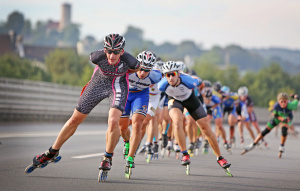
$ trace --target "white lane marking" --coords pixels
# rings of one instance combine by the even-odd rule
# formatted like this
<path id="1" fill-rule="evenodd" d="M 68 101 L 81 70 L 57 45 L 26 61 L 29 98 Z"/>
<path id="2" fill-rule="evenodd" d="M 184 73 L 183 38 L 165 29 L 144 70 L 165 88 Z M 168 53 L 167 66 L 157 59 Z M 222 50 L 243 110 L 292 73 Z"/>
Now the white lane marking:
<path id="1" fill-rule="evenodd" d="M 0 133 L 0 138 L 14 138 L 31 137 L 49 137 L 56 136 L 60 133 L 59 132 L 55 132 L 51 131 L 52 132 L 46 131 L 48 132 L 26 132 L 8 133 Z M 102 130 L 94 130 L 88 131 L 88 130 L 86 131 L 81 131 L 75 132 L 74 136 L 92 135 L 105 135 L 106 133 L 106 131 Z"/>
<path id="2" fill-rule="evenodd" d="M 104 153 L 96 153 L 94 154 L 82 155 L 70 157 L 73 158 L 80 159 L 87 158 L 96 157 L 104 155 Z"/>

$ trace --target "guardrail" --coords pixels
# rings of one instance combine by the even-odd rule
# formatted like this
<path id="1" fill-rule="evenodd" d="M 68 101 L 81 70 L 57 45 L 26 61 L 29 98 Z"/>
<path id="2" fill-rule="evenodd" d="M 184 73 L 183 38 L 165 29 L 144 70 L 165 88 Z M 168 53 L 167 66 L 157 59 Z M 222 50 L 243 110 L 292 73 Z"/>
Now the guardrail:
<path id="1" fill-rule="evenodd" d="M 26 80 L 20 80 L 8 78 L 0 78 L 0 121 L 58 121 L 56 120 L 66 121 L 72 114 L 80 94 L 82 87 L 77 87 L 45 82 L 38 82 Z M 109 106 L 108 100 L 105 99 L 95 107 L 89 115 L 86 120 L 93 121 L 107 121 Z M 264 124 L 269 120 L 270 114 L 267 108 L 262 108 L 254 107 L 259 123 Z M 300 124 L 300 112 L 294 112 L 294 124 Z"/>
<path id="2" fill-rule="evenodd" d="M 39 82 L 6 78 L 0 78 L 0 121 L 38 121 L 67 120 L 71 116 L 76 105 L 81 92 L 81 87 L 77 87 L 45 82 Z M 108 100 L 106 99 L 97 105 L 89 115 L 86 120 L 94 120 L 98 121 L 103 120 L 107 120 L 109 105 Z"/>

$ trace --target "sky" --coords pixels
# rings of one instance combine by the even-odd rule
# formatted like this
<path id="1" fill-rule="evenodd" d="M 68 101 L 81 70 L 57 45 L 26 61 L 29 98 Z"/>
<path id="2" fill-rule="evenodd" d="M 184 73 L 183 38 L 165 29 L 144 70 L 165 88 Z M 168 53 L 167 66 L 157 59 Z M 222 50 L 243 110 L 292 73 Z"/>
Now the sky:
<path id="1" fill-rule="evenodd" d="M 110 33 L 114 33 L 125 34 L 126 30 L 129 25 L 143 30 L 143 36 L 145 40 L 151 40 L 157 45 L 167 42 L 178 44 L 184 40 L 191 40 L 207 49 L 217 45 L 223 47 L 233 44 L 248 48 L 266 48 L 273 47 L 295 49 L 300 50 L 300 0 L 119 0 L 121 1 L 113 0 L 75 0 L 71 1 L 59 0 L 0 0 L 0 21 L 5 22 L 9 14 L 15 11 L 21 12 L 26 19 L 30 20 L 34 25 L 38 20 L 43 21 L 51 20 L 56 21 L 60 21 L 61 5 L 64 3 L 70 3 L 72 7 L 71 20 L 73 23 L 80 24 L 81 38 L 91 34 L 98 40 L 102 40 L 104 36 Z"/>

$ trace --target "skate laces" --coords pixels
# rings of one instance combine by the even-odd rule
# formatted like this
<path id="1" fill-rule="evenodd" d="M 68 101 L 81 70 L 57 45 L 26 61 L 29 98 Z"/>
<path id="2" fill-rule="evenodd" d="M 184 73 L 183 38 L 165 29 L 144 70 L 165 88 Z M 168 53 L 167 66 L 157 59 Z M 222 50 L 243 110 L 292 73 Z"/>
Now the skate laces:
<path id="1" fill-rule="evenodd" d="M 41 155 L 37 155 L 36 160 L 37 160 L 41 163 L 43 163 L 49 160 L 50 158 L 45 155 L 47 154 L 43 153 Z"/>
<path id="2" fill-rule="evenodd" d="M 223 159 L 218 160 L 218 163 L 222 166 L 226 165 L 227 164 L 227 160 L 223 158 Z"/>
<path id="3" fill-rule="evenodd" d="M 190 161 L 190 156 L 188 155 L 183 155 L 181 161 Z"/>

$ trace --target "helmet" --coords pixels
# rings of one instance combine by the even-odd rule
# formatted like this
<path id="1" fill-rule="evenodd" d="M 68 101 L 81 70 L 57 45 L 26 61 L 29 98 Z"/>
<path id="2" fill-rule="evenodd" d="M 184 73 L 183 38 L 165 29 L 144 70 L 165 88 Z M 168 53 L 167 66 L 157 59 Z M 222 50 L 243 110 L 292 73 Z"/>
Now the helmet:
<path id="1" fill-rule="evenodd" d="M 154 65 L 154 69 L 161 70 L 161 66 L 162 67 L 164 63 L 161 59 L 160 61 L 156 61 Z"/>
<path id="2" fill-rule="evenodd" d="M 221 90 L 223 95 L 226 96 L 228 96 L 230 92 L 230 88 L 227 86 L 222 86 Z"/>
<path id="3" fill-rule="evenodd" d="M 141 64 L 141 66 L 148 69 L 152 69 L 155 63 L 156 59 L 155 55 L 153 55 L 155 54 L 149 51 L 144 51 L 140 53 L 139 53 L 136 58 Z"/>
<path id="4" fill-rule="evenodd" d="M 123 49 L 125 46 L 125 38 L 122 36 L 118 34 L 110 34 L 108 35 L 104 38 L 103 47 L 109 49 Z"/>
<path id="5" fill-rule="evenodd" d="M 205 87 L 212 87 L 212 85 L 210 81 L 209 80 L 205 80 L 201 83 L 203 83 Z"/>
<path id="6" fill-rule="evenodd" d="M 218 81 L 213 84 L 213 89 L 218 92 L 221 90 L 222 85 L 220 81 Z"/>
<path id="7" fill-rule="evenodd" d="M 204 97 L 208 98 L 212 97 L 213 93 L 212 95 L 212 91 L 209 87 L 208 89 L 205 89 L 204 93 Z"/>
<path id="8" fill-rule="evenodd" d="M 289 100 L 289 95 L 287 93 L 281 92 L 283 93 L 279 93 L 277 97 L 277 100 L 283 99 L 284 100 Z"/>
<path id="9" fill-rule="evenodd" d="M 181 68 L 179 64 L 178 64 L 174 61 L 168 61 L 164 63 L 162 67 L 161 66 L 162 72 L 163 74 L 174 71 L 179 71 Z"/>
<path id="10" fill-rule="evenodd" d="M 248 88 L 245 86 L 241 86 L 238 90 L 238 95 L 240 96 L 244 96 L 248 95 Z"/>
<path id="11" fill-rule="evenodd" d="M 180 65 L 180 69 L 178 70 L 183 71 L 184 71 L 186 66 L 185 66 L 184 62 L 180 61 L 176 61 L 176 63 Z"/>

